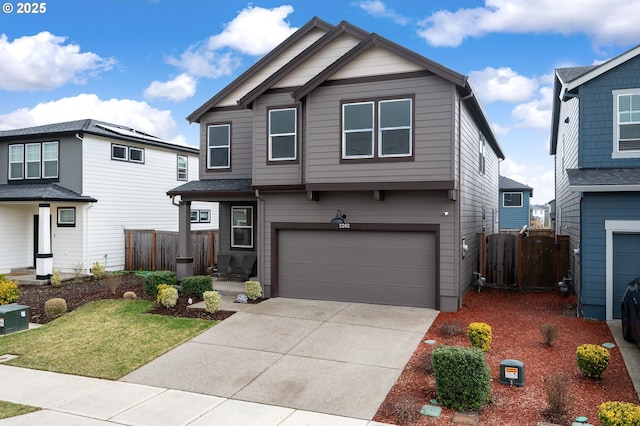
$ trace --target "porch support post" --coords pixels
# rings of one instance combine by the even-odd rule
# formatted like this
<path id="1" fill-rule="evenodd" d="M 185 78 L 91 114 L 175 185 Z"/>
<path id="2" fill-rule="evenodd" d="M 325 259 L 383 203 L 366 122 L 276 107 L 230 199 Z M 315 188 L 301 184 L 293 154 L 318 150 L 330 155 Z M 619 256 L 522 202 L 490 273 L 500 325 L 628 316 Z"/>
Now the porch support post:
<path id="1" fill-rule="evenodd" d="M 41 280 L 45 280 L 51 277 L 53 272 L 53 255 L 51 249 L 51 219 L 50 204 L 46 203 L 40 203 L 39 208 L 38 233 L 38 251 L 36 254 L 36 279 Z"/>
<path id="2" fill-rule="evenodd" d="M 191 201 L 179 201 L 179 225 L 178 248 L 178 254 L 176 262 L 176 269 L 177 281 L 193 275 L 193 252 L 191 234 Z"/>

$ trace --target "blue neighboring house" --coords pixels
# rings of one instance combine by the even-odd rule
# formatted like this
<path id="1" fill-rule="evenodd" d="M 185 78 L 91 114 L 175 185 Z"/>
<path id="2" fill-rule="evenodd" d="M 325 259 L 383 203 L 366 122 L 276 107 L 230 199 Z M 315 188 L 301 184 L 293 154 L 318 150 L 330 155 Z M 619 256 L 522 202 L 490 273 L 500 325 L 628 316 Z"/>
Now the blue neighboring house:
<path id="1" fill-rule="evenodd" d="M 499 197 L 500 203 L 499 212 L 500 224 L 499 226 L 500 230 L 520 229 L 525 225 L 529 226 L 530 222 L 530 199 L 533 195 L 533 188 L 503 176 L 499 176 Z"/>
<path id="2" fill-rule="evenodd" d="M 555 76 L 550 152 L 555 157 L 556 233 L 570 235 L 574 289 L 578 297 L 579 313 L 585 317 L 603 320 L 621 318 L 620 304 L 627 282 L 640 275 L 640 45 L 630 50 L 600 65 L 556 69 Z"/>

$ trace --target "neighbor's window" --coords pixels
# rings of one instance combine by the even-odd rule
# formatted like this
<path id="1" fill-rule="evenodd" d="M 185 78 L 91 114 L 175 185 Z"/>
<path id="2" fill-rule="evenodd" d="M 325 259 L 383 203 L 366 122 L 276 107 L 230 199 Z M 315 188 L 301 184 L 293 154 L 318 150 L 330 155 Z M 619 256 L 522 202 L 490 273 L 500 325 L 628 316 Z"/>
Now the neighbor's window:
<path id="1" fill-rule="evenodd" d="M 114 160 L 125 161 L 139 163 L 144 163 L 144 149 L 135 147 L 128 146 L 124 145 L 112 144 L 111 147 L 111 158 Z"/>
<path id="2" fill-rule="evenodd" d="M 183 181 L 187 181 L 188 179 L 188 157 L 183 155 L 177 155 L 177 180 Z"/>
<path id="3" fill-rule="evenodd" d="M 210 221 L 210 210 L 201 210 L 193 209 L 195 210 L 191 210 L 191 219 L 190 217 L 191 223 L 209 223 Z"/>
<path id="4" fill-rule="evenodd" d="M 15 145 L 9 145 L 9 180 L 24 179 L 24 145 L 20 144 Z"/>
<path id="5" fill-rule="evenodd" d="M 133 162 L 144 163 L 144 150 L 140 148 L 129 147 L 129 161 Z"/>
<path id="6" fill-rule="evenodd" d="M 364 102 L 344 103 L 342 107 L 342 159 L 352 159 L 408 157 L 413 156 L 413 101 L 410 97 L 400 99 L 388 99 Z"/>
<path id="7" fill-rule="evenodd" d="M 275 109 L 269 110 L 269 119 L 268 125 L 269 129 L 268 156 L 269 161 L 295 160 L 297 153 L 297 108 L 286 108 L 284 109 Z"/>
<path id="8" fill-rule="evenodd" d="M 59 207 L 57 210 L 57 226 L 62 227 L 74 227 L 76 224 L 76 211 L 75 207 Z"/>
<path id="9" fill-rule="evenodd" d="M 522 193 L 520 192 L 505 192 L 503 195 L 503 207 L 522 207 Z"/>
<path id="10" fill-rule="evenodd" d="M 231 212 L 231 248 L 253 248 L 253 207 L 245 206 L 243 207 L 232 207 Z"/>
<path id="11" fill-rule="evenodd" d="M 127 148 L 126 146 L 112 144 L 112 159 L 126 161 L 128 157 L 128 153 Z"/>
<path id="12" fill-rule="evenodd" d="M 640 89 L 613 90 L 614 100 L 614 122 L 613 129 L 614 137 L 613 158 L 631 158 L 640 157 Z"/>
<path id="13" fill-rule="evenodd" d="M 33 143 L 21 144 L 14 144 L 9 146 L 9 174 L 8 178 L 11 180 L 28 179 L 52 179 L 58 177 L 58 141 L 54 142 Z"/>
<path id="14" fill-rule="evenodd" d="M 208 125 L 207 146 L 207 167 L 213 169 L 230 168 L 230 138 L 231 126 L 228 124 L 221 124 L 219 125 Z"/>
<path id="15" fill-rule="evenodd" d="M 486 140 L 483 134 L 479 132 L 479 173 L 482 175 L 486 174 L 485 173 L 486 163 L 485 150 Z"/>

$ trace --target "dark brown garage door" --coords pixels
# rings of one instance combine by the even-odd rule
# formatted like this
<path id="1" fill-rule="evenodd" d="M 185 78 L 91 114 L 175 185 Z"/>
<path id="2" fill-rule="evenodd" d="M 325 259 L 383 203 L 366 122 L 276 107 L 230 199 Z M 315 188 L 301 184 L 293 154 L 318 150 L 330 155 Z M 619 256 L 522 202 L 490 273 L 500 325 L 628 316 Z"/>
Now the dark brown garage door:
<path id="1" fill-rule="evenodd" d="M 431 232 L 330 231 L 300 230 L 279 230 L 278 296 L 285 297 L 425 307 L 435 308 L 436 299 L 435 234 Z"/>

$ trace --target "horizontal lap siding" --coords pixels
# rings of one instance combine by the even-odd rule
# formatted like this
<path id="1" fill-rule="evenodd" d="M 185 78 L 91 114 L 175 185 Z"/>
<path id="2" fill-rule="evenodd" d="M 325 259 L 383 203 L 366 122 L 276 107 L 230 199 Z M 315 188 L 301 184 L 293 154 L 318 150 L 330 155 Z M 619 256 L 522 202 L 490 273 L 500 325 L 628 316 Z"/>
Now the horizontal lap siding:
<path id="1" fill-rule="evenodd" d="M 438 77 L 424 77 L 371 83 L 322 87 L 315 90 L 307 99 L 306 149 L 305 153 L 306 171 L 306 182 L 313 183 L 391 181 L 436 181 L 453 179 L 451 166 L 453 86 Z M 414 161 L 386 161 L 375 163 L 340 163 L 341 136 L 340 121 L 341 108 L 340 101 L 366 98 L 393 97 L 400 95 L 415 95 L 415 157 Z"/>

